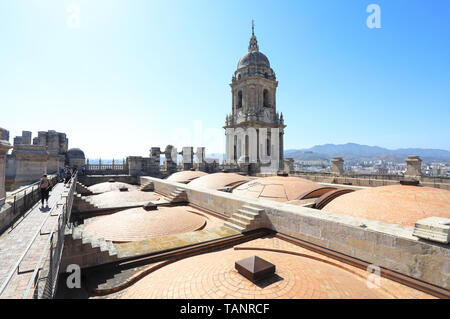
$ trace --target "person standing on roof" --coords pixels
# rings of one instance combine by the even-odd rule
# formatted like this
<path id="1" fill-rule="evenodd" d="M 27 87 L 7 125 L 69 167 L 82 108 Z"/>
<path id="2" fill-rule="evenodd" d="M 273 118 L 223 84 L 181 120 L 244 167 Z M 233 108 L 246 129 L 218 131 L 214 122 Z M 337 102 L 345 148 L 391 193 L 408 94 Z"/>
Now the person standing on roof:
<path id="1" fill-rule="evenodd" d="M 46 205 L 48 209 L 48 204 L 49 192 L 51 185 L 51 181 L 48 179 L 46 174 L 44 174 L 41 179 L 40 182 L 39 186 L 41 194 L 41 198 L 42 210 L 44 207 L 44 201 L 46 201 Z"/>
<path id="2" fill-rule="evenodd" d="M 71 168 L 70 170 L 69 166 L 66 166 L 64 173 L 65 178 L 64 181 L 64 186 L 69 183 L 70 179 L 71 179 L 72 173 Z"/>

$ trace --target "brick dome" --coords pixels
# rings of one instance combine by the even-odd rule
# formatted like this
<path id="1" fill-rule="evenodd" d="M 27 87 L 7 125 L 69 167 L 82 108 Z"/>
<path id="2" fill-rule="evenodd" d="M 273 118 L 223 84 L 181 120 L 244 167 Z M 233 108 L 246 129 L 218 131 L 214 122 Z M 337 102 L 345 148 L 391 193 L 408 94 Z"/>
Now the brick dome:
<path id="1" fill-rule="evenodd" d="M 216 173 L 212 174 L 209 174 L 196 179 L 189 183 L 188 185 L 196 187 L 201 187 L 211 189 L 219 190 L 224 189 L 228 187 L 233 187 L 249 180 L 247 176 L 240 175 L 235 173 Z"/>
<path id="2" fill-rule="evenodd" d="M 151 211 L 147 211 L 140 207 L 125 210 L 111 215 L 98 217 L 87 223 L 84 230 L 90 235 L 115 242 L 125 242 L 136 241 L 193 231 L 203 227 L 206 222 L 205 217 L 199 214 L 193 209 L 187 206 L 179 206 L 175 207 L 160 207 L 156 210 Z"/>
<path id="3" fill-rule="evenodd" d="M 171 175 L 167 178 L 168 181 L 182 183 L 187 183 L 195 179 L 209 174 L 201 171 L 180 171 L 182 172 L 177 172 Z"/>
<path id="4" fill-rule="evenodd" d="M 450 191 L 428 187 L 424 187 L 400 185 L 391 185 L 365 189 L 345 194 L 336 198 L 326 205 L 322 210 L 324 211 L 375 220 L 407 226 L 413 226 L 416 221 L 431 216 L 450 218 Z"/>
<path id="5" fill-rule="evenodd" d="M 271 177 L 260 178 L 253 180 L 241 185 L 234 190 L 233 193 L 244 196 L 272 200 L 281 202 L 285 202 L 299 199 L 316 198 L 327 192 L 334 189 L 333 187 L 324 187 L 312 181 L 296 177 L 271 176 Z"/>

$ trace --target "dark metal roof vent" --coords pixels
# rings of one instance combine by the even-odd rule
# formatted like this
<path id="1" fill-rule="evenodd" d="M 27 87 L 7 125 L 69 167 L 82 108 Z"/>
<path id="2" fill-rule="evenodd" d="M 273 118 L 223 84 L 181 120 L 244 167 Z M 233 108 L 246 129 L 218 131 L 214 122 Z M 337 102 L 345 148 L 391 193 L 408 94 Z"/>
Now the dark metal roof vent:
<path id="1" fill-rule="evenodd" d="M 235 269 L 242 275 L 253 282 L 269 277 L 275 274 L 275 265 L 257 256 L 253 256 L 248 258 L 240 260 L 235 263 Z"/>
<path id="2" fill-rule="evenodd" d="M 400 184 L 403 185 L 415 186 L 419 186 L 420 183 L 419 180 L 411 179 L 402 179 L 401 181 L 400 179 Z"/>
<path id="3" fill-rule="evenodd" d="M 157 205 L 151 202 L 147 203 L 147 204 L 143 206 L 144 210 L 148 211 L 152 211 L 157 210 Z"/>
<path id="4" fill-rule="evenodd" d="M 286 177 L 290 175 L 286 172 L 282 171 L 278 171 L 277 174 L 277 176 L 283 176 Z"/>

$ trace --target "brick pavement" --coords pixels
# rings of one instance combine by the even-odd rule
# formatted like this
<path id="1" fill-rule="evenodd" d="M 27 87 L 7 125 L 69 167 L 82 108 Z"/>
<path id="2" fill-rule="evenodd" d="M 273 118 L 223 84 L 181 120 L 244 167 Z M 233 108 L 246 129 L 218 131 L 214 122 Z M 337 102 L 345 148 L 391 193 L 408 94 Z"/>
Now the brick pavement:
<path id="1" fill-rule="evenodd" d="M 267 237 L 239 245 L 238 247 L 280 249 L 302 254 L 301 256 L 277 252 L 254 250 L 241 250 L 229 249 L 187 258 L 166 266 L 150 274 L 132 286 L 119 293 L 107 296 L 111 298 L 242 298 L 248 299 L 261 298 L 358 298 L 432 298 L 432 296 L 385 278 L 380 278 L 380 288 L 369 288 L 367 284 L 368 273 L 360 269 L 332 259 L 276 238 Z M 276 276 L 254 284 L 239 274 L 234 268 L 234 262 L 253 255 L 260 256 L 276 265 Z"/>
<path id="2" fill-rule="evenodd" d="M 190 232 L 200 229 L 206 224 L 206 219 L 199 210 L 188 206 L 179 206 L 175 207 L 158 207 L 158 209 L 153 211 L 146 211 L 141 207 L 129 209 L 109 215 L 97 217 L 91 221 L 87 222 L 84 228 L 85 232 L 94 236 L 115 242 L 125 242 L 147 240 L 147 239 Z"/>

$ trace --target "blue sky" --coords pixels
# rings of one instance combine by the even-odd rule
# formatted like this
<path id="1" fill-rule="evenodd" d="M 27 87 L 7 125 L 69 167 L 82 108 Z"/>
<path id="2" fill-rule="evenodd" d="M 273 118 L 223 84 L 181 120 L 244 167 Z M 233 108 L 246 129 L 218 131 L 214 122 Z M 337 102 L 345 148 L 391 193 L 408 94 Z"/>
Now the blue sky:
<path id="1" fill-rule="evenodd" d="M 229 84 L 240 57 L 246 53 L 251 30 L 251 19 L 255 21 L 260 50 L 267 55 L 279 81 L 277 100 L 278 111 L 283 113 L 287 127 L 285 133 L 285 149 L 310 147 L 317 144 L 350 142 L 394 148 L 413 147 L 450 149 L 450 1 L 391 1 L 312 1 L 224 1 L 72 0 L 1 0 L 0 5 L 0 126 L 10 130 L 11 140 L 23 130 L 37 131 L 52 129 L 67 133 L 70 147 L 81 147 L 88 157 L 116 158 L 131 155 L 147 155 L 151 146 L 206 146 L 208 152 L 223 152 L 225 148 L 223 126 L 226 114 L 231 112 L 231 96 Z M 368 29 L 366 7 L 373 2 L 381 7 L 381 29 Z M 68 7 L 75 4 L 80 7 L 80 28 L 70 28 Z"/>

